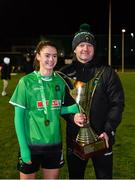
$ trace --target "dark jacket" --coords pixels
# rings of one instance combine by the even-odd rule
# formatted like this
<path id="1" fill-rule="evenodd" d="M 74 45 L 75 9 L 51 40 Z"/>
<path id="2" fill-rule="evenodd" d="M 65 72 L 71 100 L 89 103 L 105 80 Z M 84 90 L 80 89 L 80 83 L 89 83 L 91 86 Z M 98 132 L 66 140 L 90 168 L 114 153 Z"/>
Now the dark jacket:
<path id="1" fill-rule="evenodd" d="M 122 117 L 122 113 L 124 108 L 124 93 L 121 82 L 116 72 L 111 67 L 107 66 L 106 66 L 104 71 L 100 79 L 97 87 L 94 94 L 91 106 L 91 109 L 89 109 L 90 113 L 90 117 L 89 117 L 91 125 L 99 136 L 102 132 L 106 132 L 108 134 L 110 141 L 111 146 L 114 142 L 116 129 L 121 121 Z M 83 64 L 75 60 L 73 63 L 62 68 L 60 71 L 67 75 L 69 77 L 86 83 L 90 81 L 94 76 L 98 68 L 99 69 L 103 67 L 98 65 L 97 65 L 95 60 L 90 61 L 89 63 Z M 67 120 L 67 144 L 70 146 L 73 139 L 75 139 L 79 129 L 76 125 L 72 123 L 68 123 L 69 121 Z M 69 117 L 65 116 L 64 119 L 69 118 L 73 116 Z M 70 82 L 68 79 L 68 84 L 70 84 Z"/>

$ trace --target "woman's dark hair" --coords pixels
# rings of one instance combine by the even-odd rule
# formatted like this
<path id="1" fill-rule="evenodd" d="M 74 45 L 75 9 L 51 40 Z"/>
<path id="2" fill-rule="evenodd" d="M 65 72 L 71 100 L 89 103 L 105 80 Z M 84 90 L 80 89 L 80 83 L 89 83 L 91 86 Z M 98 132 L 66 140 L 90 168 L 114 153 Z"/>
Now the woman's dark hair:
<path id="1" fill-rule="evenodd" d="M 55 43 L 49 40 L 45 40 L 47 41 L 43 40 L 41 41 L 37 44 L 37 46 L 35 52 L 35 56 L 33 64 L 33 66 L 35 70 L 39 70 L 40 66 L 39 67 L 39 62 L 36 57 L 37 54 L 40 54 L 40 52 L 44 47 L 49 46 L 54 47 L 58 52 L 58 49 Z"/>

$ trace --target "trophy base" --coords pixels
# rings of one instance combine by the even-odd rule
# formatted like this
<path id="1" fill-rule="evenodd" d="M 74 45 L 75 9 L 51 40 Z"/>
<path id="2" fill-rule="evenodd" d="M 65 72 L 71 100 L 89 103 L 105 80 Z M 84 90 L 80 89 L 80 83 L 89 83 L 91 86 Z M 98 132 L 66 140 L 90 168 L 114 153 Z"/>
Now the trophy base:
<path id="1" fill-rule="evenodd" d="M 106 150 L 106 146 L 105 141 L 101 139 L 102 140 L 99 140 L 90 144 L 86 144 L 86 145 L 78 143 L 79 142 L 74 141 L 74 144 L 73 153 L 81 159 L 83 160 L 87 160 L 92 157 L 101 153 L 104 153 Z"/>

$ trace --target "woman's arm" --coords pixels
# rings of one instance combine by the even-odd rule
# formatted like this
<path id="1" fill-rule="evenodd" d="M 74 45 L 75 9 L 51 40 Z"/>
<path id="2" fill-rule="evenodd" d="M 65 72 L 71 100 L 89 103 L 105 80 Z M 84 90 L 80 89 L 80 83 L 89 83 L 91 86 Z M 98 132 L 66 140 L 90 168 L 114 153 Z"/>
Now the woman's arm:
<path id="1" fill-rule="evenodd" d="M 27 163 L 31 162 L 31 157 L 29 148 L 27 142 L 25 134 L 25 130 L 24 128 L 25 124 L 24 123 L 24 119 L 25 109 L 24 109 L 20 107 L 15 106 L 15 116 L 14 120 L 15 124 L 15 128 L 19 144 L 20 148 L 21 155 L 22 159 L 25 163 Z"/>

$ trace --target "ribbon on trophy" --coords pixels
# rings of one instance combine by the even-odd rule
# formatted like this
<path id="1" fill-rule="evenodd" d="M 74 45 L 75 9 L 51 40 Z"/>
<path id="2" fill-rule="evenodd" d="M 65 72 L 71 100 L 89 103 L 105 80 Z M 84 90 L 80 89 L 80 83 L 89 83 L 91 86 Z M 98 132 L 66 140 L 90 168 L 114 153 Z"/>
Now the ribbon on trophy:
<path id="1" fill-rule="evenodd" d="M 80 158 L 84 160 L 86 160 L 95 155 L 105 151 L 106 149 L 106 144 L 104 139 L 99 139 L 97 134 L 95 132 L 90 125 L 90 119 L 89 121 L 90 114 L 90 110 L 94 93 L 98 84 L 100 78 L 103 73 L 105 68 L 100 68 L 102 69 L 98 69 L 93 79 L 86 83 L 79 81 L 75 81 L 74 84 L 74 88 L 75 89 L 71 90 L 71 94 L 74 98 L 78 104 L 80 109 L 80 112 L 85 113 L 86 115 L 87 120 L 83 127 L 81 127 L 77 135 L 76 139 L 73 143 L 73 153 L 77 155 Z"/>

